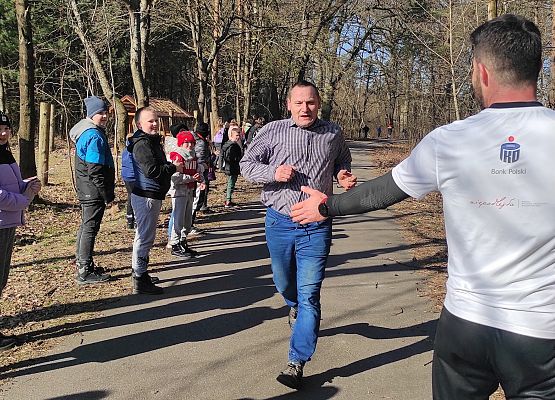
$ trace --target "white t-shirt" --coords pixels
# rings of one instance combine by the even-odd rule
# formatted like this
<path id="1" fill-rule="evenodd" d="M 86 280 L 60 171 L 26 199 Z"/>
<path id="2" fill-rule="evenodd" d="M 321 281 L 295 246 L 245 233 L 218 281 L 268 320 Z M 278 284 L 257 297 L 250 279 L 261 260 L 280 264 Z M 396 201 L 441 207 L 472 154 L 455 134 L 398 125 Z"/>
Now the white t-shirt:
<path id="1" fill-rule="evenodd" d="M 496 105 L 462 121 L 458 121 L 434 130 L 423 139 L 406 159 L 393 169 L 392 174 L 397 185 L 411 197 L 420 198 L 434 190 L 442 193 L 448 251 L 448 276 L 445 306 L 451 313 L 466 320 L 532 337 L 555 339 L 555 112 L 536 103 L 508 103 L 504 105 Z"/>

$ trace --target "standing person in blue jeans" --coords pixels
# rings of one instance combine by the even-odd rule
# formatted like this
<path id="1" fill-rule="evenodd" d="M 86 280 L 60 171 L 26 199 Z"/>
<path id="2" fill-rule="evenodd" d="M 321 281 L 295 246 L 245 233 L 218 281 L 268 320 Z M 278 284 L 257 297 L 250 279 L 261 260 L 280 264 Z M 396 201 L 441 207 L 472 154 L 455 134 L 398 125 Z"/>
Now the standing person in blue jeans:
<path id="1" fill-rule="evenodd" d="M 261 128 L 240 162 L 241 173 L 247 180 L 264 184 L 261 198 L 267 209 L 265 224 L 268 249 L 270 253 L 274 283 L 290 308 L 289 319 L 292 331 L 287 366 L 277 377 L 278 382 L 295 389 L 301 388 L 304 365 L 315 352 L 321 315 L 320 292 L 331 243 L 331 222 L 327 220 L 320 223 L 301 225 L 293 222 L 289 216 L 293 204 L 307 197 L 301 191 L 301 186 L 313 185 L 328 195 L 332 194 L 334 176 L 343 188 L 349 189 L 356 185 L 356 178 L 350 173 L 351 155 L 338 125 L 317 118 L 321 102 L 318 90 L 314 84 L 306 81 L 299 81 L 290 89 L 287 98 L 287 106 L 292 118 L 272 122 Z"/>

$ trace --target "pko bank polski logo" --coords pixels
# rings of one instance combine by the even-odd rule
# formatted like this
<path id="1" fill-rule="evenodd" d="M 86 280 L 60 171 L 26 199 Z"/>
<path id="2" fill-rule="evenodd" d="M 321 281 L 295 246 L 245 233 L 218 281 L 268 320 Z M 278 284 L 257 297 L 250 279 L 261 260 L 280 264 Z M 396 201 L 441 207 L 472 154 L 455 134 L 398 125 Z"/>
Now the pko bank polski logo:
<path id="1" fill-rule="evenodd" d="M 500 152 L 500 161 L 507 163 L 513 163 L 519 160 L 520 156 L 520 144 L 514 142 L 515 138 L 509 135 L 508 142 L 501 145 Z"/>

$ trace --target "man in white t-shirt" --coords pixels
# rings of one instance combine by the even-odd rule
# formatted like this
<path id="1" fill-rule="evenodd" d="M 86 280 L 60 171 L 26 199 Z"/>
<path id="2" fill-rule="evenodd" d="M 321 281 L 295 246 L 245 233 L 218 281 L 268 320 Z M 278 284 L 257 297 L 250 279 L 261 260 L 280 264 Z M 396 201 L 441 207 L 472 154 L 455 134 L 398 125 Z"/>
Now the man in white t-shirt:
<path id="1" fill-rule="evenodd" d="M 340 195 L 328 197 L 308 187 L 303 190 L 312 197 L 292 207 L 293 220 L 304 224 L 339 215 L 354 214 L 386 207 L 410 196 L 419 199 L 429 192 L 438 191 L 442 193 L 447 242 L 449 251 L 447 294 L 436 332 L 433 366 L 433 397 L 437 400 L 462 400 L 487 399 L 501 384 L 508 399 L 555 399 L 555 156 L 555 111 L 544 107 L 536 99 L 537 78 L 542 65 L 540 32 L 532 22 L 519 16 L 505 15 L 482 24 L 472 33 L 473 63 L 472 85 L 483 110 L 474 116 L 435 129 L 420 142 L 408 157 L 387 174 Z"/>

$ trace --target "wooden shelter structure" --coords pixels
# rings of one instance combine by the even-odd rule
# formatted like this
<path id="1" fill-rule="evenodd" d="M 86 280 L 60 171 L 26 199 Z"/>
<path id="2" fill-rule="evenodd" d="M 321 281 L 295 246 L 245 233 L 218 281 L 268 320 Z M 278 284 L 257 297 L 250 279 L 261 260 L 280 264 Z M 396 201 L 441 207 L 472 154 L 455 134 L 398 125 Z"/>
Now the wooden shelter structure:
<path id="1" fill-rule="evenodd" d="M 159 119 L 158 123 L 159 129 L 159 133 L 162 135 L 170 135 L 169 127 L 176 123 L 185 123 L 191 131 L 194 127 L 194 115 L 186 111 L 171 100 L 160 98 L 149 98 L 149 106 L 155 110 Z M 135 100 L 131 95 L 126 95 L 121 99 L 127 111 L 128 117 L 128 133 L 133 133 L 135 129 L 133 122 L 136 111 L 136 105 Z"/>

